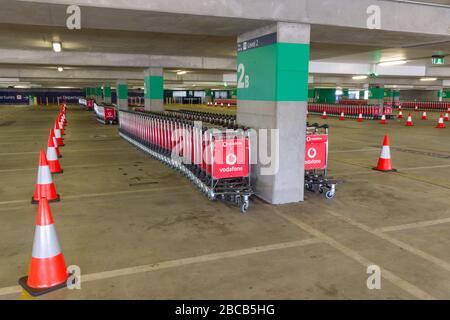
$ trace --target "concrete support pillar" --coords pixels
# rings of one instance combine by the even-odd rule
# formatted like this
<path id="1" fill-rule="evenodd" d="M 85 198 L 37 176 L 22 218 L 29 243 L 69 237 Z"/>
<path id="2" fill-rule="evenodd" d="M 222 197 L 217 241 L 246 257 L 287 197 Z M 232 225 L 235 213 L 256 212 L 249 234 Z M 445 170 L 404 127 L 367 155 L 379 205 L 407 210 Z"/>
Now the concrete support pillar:
<path id="1" fill-rule="evenodd" d="M 401 95 L 399 90 L 393 90 L 393 104 L 396 108 L 397 107 L 400 105 L 400 97 Z"/>
<path id="2" fill-rule="evenodd" d="M 349 89 L 343 89 L 342 101 L 343 100 L 348 100 L 349 98 Z"/>
<path id="3" fill-rule="evenodd" d="M 95 99 L 98 105 L 99 104 L 103 103 L 103 91 L 101 86 L 97 86 L 95 89 Z"/>
<path id="4" fill-rule="evenodd" d="M 144 86 L 145 110 L 158 111 L 164 111 L 164 104 L 163 73 L 163 68 L 159 67 L 152 67 L 145 70 L 144 75 Z"/>
<path id="5" fill-rule="evenodd" d="M 205 90 L 205 103 L 209 103 L 213 102 L 213 91 L 208 89 L 209 90 Z"/>
<path id="6" fill-rule="evenodd" d="M 440 102 L 444 101 L 443 100 L 444 91 L 442 87 L 439 91 L 438 89 L 438 101 Z"/>
<path id="7" fill-rule="evenodd" d="M 108 84 L 104 84 L 103 87 L 103 100 L 105 104 L 111 104 L 112 102 L 112 93 L 111 86 Z"/>
<path id="8" fill-rule="evenodd" d="M 124 110 L 128 110 L 128 86 L 127 82 L 123 80 L 119 80 L 116 85 L 117 105 L 119 109 Z"/>
<path id="9" fill-rule="evenodd" d="M 257 195 L 263 199 L 273 204 L 279 204 L 303 201 L 304 197 L 304 176 L 306 125 L 306 115 L 308 95 L 308 72 L 310 43 L 310 24 L 284 23 L 279 22 L 238 36 L 238 53 L 237 57 L 238 73 L 238 84 L 237 97 L 238 101 L 237 118 L 239 124 L 248 126 L 256 129 L 273 129 L 278 135 L 272 141 L 270 134 L 267 138 L 270 151 L 257 149 L 259 154 L 271 155 L 272 159 L 271 167 L 279 169 L 269 173 L 265 170 L 268 166 L 262 162 L 262 158 L 258 155 L 258 162 L 253 169 L 253 181 Z M 261 141 L 263 135 L 261 130 L 257 137 Z M 255 139 L 252 148 L 256 148 Z"/>
<path id="10" fill-rule="evenodd" d="M 368 104 L 376 106 L 377 105 L 383 105 L 384 99 L 384 87 L 383 87 L 379 85 L 372 85 L 374 86 L 369 86 L 369 99 Z"/>
<path id="11" fill-rule="evenodd" d="M 86 98 L 89 99 L 95 99 L 95 87 L 90 87 L 86 88 Z"/>

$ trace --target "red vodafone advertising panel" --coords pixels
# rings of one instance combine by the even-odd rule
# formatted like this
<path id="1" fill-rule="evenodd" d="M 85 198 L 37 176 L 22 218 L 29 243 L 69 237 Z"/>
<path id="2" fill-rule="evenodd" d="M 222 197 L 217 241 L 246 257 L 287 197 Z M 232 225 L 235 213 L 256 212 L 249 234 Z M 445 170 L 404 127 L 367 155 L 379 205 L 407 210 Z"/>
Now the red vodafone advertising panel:
<path id="1" fill-rule="evenodd" d="M 326 164 L 327 159 L 326 155 L 327 151 L 328 136 L 324 134 L 322 135 L 307 135 L 306 139 L 305 158 L 305 170 L 326 169 L 327 163 Z"/>
<path id="2" fill-rule="evenodd" d="M 86 107 L 89 109 L 93 109 L 94 105 L 94 100 L 90 99 L 88 99 L 86 103 Z"/>
<path id="3" fill-rule="evenodd" d="M 214 145 L 213 161 L 214 165 L 213 176 L 214 179 L 221 179 L 243 177 L 247 177 L 249 173 L 249 148 L 248 139 L 244 138 L 232 138 L 230 139 L 219 139 L 215 140 Z"/>
<path id="4" fill-rule="evenodd" d="M 115 120 L 116 116 L 116 112 L 114 108 L 108 107 L 106 107 L 105 106 L 104 111 L 105 120 Z"/>
<path id="5" fill-rule="evenodd" d="M 387 115 L 391 115 L 393 111 L 392 105 L 388 105 L 384 107 L 384 114 Z"/>

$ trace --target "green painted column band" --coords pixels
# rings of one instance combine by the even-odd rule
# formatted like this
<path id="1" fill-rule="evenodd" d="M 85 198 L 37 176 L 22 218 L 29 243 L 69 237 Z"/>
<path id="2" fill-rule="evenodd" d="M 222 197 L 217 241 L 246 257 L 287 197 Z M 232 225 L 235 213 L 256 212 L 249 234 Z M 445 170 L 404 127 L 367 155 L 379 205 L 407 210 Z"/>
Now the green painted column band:
<path id="1" fill-rule="evenodd" d="M 308 99 L 314 99 L 315 97 L 315 89 L 309 89 L 308 92 Z"/>
<path id="2" fill-rule="evenodd" d="M 238 100 L 282 101 L 307 101 L 308 97 L 308 71 L 310 46 L 307 44 L 283 43 L 273 44 L 241 52 L 238 53 L 237 61 L 238 67 L 238 90 L 237 92 Z"/>
<path id="3" fill-rule="evenodd" d="M 128 85 L 126 84 L 118 84 L 117 87 L 117 95 L 118 99 L 128 99 Z"/>
<path id="4" fill-rule="evenodd" d="M 348 98 L 349 96 L 349 90 L 348 89 L 344 89 L 343 92 L 343 97 L 344 97 Z"/>
<path id="5" fill-rule="evenodd" d="M 398 90 L 394 91 L 393 92 L 393 97 L 400 97 L 400 91 L 396 91 Z"/>
<path id="6" fill-rule="evenodd" d="M 105 98 L 111 98 L 112 94 L 112 91 L 110 86 L 104 86 L 103 90 L 103 94 Z"/>
<path id="7" fill-rule="evenodd" d="M 163 82 L 163 77 L 161 76 L 147 76 L 145 77 L 144 78 L 144 98 L 149 99 L 162 100 L 164 96 Z"/>
<path id="8" fill-rule="evenodd" d="M 102 88 L 100 87 L 96 87 L 95 90 L 95 95 L 98 96 L 102 96 Z"/>
<path id="9" fill-rule="evenodd" d="M 441 89 L 442 90 L 438 90 L 437 94 L 438 98 L 442 98 L 443 96 L 443 90 Z"/>
<path id="10" fill-rule="evenodd" d="M 379 88 L 375 87 L 373 88 L 369 88 L 369 99 L 384 99 L 384 88 Z"/>

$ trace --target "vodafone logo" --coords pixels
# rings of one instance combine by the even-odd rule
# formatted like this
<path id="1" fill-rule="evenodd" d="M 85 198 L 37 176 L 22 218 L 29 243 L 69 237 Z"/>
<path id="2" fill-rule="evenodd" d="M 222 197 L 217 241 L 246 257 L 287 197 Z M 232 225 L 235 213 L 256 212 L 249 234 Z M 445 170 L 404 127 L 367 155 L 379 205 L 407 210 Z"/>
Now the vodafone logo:
<path id="1" fill-rule="evenodd" d="M 226 156 L 226 164 L 231 166 L 236 164 L 237 160 L 237 158 L 235 154 L 233 153 L 231 153 Z"/>
<path id="2" fill-rule="evenodd" d="M 316 148 L 312 147 L 308 149 L 307 154 L 310 159 L 311 157 L 311 159 L 316 157 L 317 156 L 317 152 Z"/>

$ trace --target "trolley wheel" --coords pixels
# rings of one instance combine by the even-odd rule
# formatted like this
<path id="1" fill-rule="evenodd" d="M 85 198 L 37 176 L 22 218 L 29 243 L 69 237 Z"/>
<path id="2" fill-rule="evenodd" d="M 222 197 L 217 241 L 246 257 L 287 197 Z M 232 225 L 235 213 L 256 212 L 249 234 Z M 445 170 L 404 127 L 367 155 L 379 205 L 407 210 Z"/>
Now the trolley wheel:
<path id="1" fill-rule="evenodd" d="M 320 194 L 323 194 L 324 190 L 324 189 L 321 185 L 318 190 Z"/>
<path id="2" fill-rule="evenodd" d="M 247 213 L 249 205 L 249 203 L 247 202 L 243 202 L 241 205 L 240 209 L 241 213 L 245 214 L 246 213 Z"/>
<path id="3" fill-rule="evenodd" d="M 208 192 L 207 196 L 210 201 L 211 201 L 215 200 L 215 196 L 212 192 Z"/>
<path id="4" fill-rule="evenodd" d="M 335 193 L 331 191 L 327 191 L 329 192 L 326 192 L 325 197 L 329 200 L 330 200 L 334 197 Z"/>

